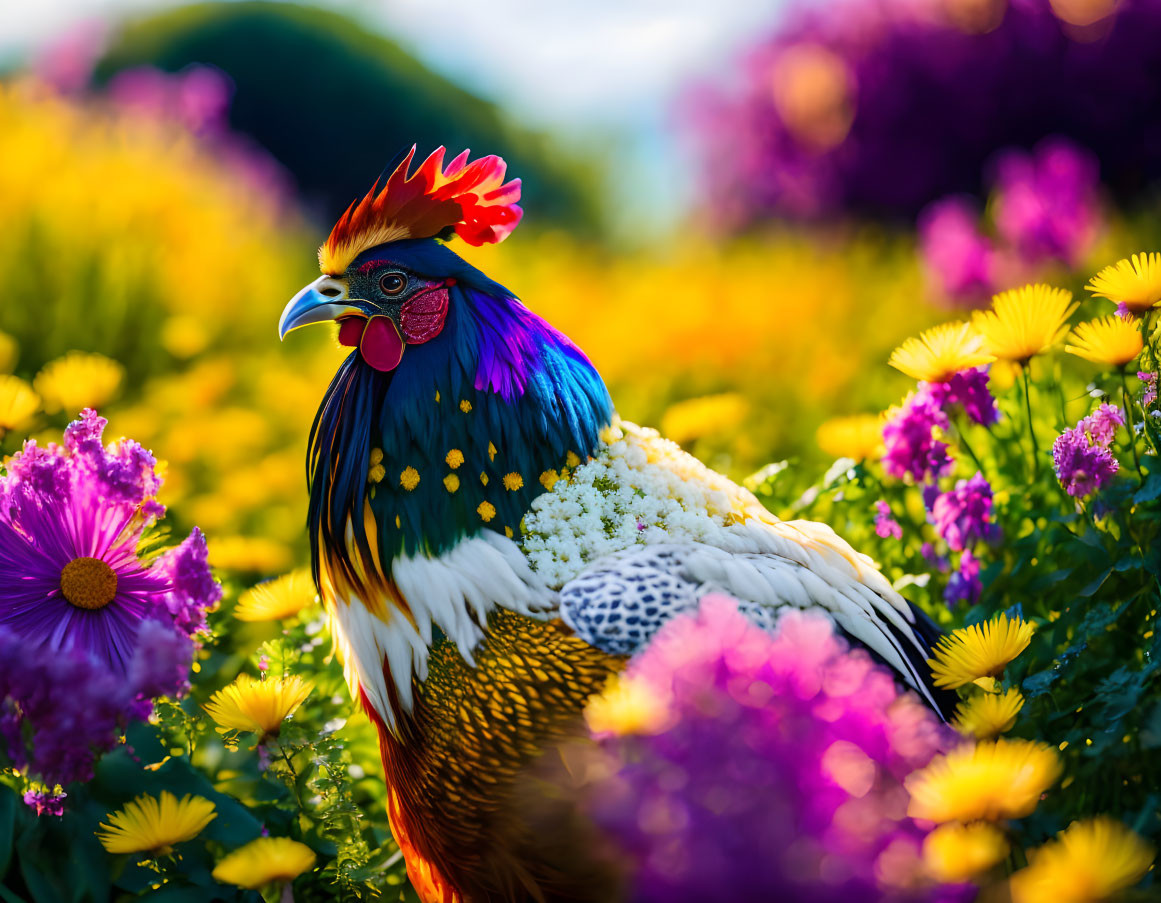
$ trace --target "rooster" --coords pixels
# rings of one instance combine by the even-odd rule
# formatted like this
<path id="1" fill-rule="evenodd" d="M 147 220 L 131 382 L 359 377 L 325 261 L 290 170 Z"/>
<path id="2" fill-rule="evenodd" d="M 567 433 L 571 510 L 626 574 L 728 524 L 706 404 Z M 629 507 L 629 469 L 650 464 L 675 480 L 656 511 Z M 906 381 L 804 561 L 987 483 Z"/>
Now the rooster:
<path id="1" fill-rule="evenodd" d="M 748 492 L 651 431 L 619 420 L 600 374 L 576 345 L 448 247 L 454 237 L 475 246 L 504 240 L 521 220 L 519 179 L 505 182 L 505 163 L 493 155 L 470 161 L 467 150 L 446 164 L 442 147 L 414 168 L 414 146 L 343 214 L 318 252 L 322 275 L 288 302 L 279 322 L 280 336 L 308 324 L 336 322 L 340 344 L 353 348 L 326 391 L 308 439 L 309 531 L 315 580 L 329 613 L 352 692 L 379 730 L 391 823 L 414 885 L 425 902 L 616 900 L 619 880 L 608 852 L 565 793 L 553 793 L 544 776 L 561 771 L 569 746 L 582 741 L 583 707 L 668 620 L 696 608 L 707 592 L 728 593 L 752 621 L 771 630 L 786 609 L 822 611 L 853 643 L 864 647 L 936 710 L 941 704 L 925 664 L 937 632 L 932 623 L 896 593 L 872 563 L 821 523 L 778 521 Z"/>

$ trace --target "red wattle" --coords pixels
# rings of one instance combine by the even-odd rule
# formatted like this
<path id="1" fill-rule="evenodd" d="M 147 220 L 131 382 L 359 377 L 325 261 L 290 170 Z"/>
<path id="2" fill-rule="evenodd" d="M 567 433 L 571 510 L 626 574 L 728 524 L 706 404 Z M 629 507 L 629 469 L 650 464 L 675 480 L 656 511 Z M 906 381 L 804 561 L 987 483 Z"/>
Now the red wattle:
<path id="1" fill-rule="evenodd" d="M 358 316 L 351 316 L 340 320 L 338 339 L 341 346 L 354 347 L 358 346 L 361 337 L 366 324 L 366 319 Z"/>
<path id="2" fill-rule="evenodd" d="M 404 349 L 404 342 L 395 324 L 390 318 L 383 316 L 375 316 L 368 320 L 359 345 L 360 352 L 365 361 L 374 368 L 384 372 L 392 370 L 400 363 Z"/>

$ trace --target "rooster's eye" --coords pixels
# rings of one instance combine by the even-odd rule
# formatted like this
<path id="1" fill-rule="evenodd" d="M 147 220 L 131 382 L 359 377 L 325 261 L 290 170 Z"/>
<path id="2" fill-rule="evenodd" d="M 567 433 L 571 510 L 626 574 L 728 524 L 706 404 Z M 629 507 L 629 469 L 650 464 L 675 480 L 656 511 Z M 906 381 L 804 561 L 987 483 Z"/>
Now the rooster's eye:
<path id="1" fill-rule="evenodd" d="M 396 272 L 388 272 L 380 277 L 379 282 L 380 289 L 387 295 L 397 295 L 406 287 L 407 281 L 405 277 Z"/>

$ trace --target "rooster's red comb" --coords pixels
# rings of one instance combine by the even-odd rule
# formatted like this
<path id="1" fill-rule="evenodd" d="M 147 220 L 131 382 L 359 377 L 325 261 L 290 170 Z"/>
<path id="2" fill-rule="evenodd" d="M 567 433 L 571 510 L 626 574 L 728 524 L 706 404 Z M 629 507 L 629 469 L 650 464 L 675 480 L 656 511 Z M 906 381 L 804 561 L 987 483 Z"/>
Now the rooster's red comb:
<path id="1" fill-rule="evenodd" d="M 504 182 L 506 165 L 499 156 L 485 156 L 469 163 L 467 149 L 443 167 L 444 147 L 437 148 L 410 176 L 408 172 L 416 151 L 414 146 L 380 187 L 380 179 L 362 200 L 352 204 L 340 218 L 319 251 L 320 267 L 325 274 L 341 275 L 359 254 L 372 247 L 396 240 L 435 237 L 451 226 L 457 235 L 473 246 L 502 241 L 516 227 L 523 213 L 517 202 L 520 196 L 520 179 Z"/>

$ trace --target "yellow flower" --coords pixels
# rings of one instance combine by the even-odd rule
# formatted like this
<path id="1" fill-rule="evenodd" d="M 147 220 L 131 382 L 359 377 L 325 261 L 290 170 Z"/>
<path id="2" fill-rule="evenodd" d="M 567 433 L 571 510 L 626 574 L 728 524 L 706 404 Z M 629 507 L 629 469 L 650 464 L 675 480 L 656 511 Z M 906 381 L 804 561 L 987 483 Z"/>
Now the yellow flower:
<path id="1" fill-rule="evenodd" d="M 934 651 L 934 659 L 928 659 L 937 686 L 955 689 L 985 677 L 995 677 L 1001 674 L 1008 663 L 1017 657 L 1029 644 L 1034 631 L 1034 626 L 1018 617 L 1010 621 L 1005 613 L 990 621 L 955 630 L 948 636 L 942 637 Z"/>
<path id="2" fill-rule="evenodd" d="M 477 508 L 477 512 L 478 514 L 484 522 L 489 522 L 495 517 L 496 511 L 494 505 L 484 500 Z"/>
<path id="3" fill-rule="evenodd" d="M 100 354 L 71 351 L 45 365 L 34 380 L 34 386 L 44 400 L 46 408 L 51 412 L 63 409 L 66 413 L 73 414 L 84 408 L 98 408 L 106 404 L 116 395 L 124 376 L 124 369 L 121 364 Z"/>
<path id="4" fill-rule="evenodd" d="M 401 472 L 400 479 L 400 484 L 406 491 L 413 491 L 418 485 L 420 481 L 420 476 L 418 472 L 414 467 L 408 466 Z"/>
<path id="5" fill-rule="evenodd" d="M 453 471 L 464 463 L 464 456 L 461 450 L 452 448 L 447 454 L 445 460 L 447 464 Z"/>
<path id="6" fill-rule="evenodd" d="M 1013 903 L 1095 903 L 1106 900 L 1138 882 L 1152 864 L 1155 852 L 1144 840 L 1118 821 L 1102 816 L 1082 822 L 1074 822 L 1055 839 L 1029 854 L 1029 865 L 1012 876 L 1009 884 Z"/>
<path id="7" fill-rule="evenodd" d="M 877 457 L 882 447 L 882 422 L 880 416 L 865 414 L 852 416 L 833 418 L 820 425 L 816 434 L 817 443 L 824 452 L 834 458 L 849 458 L 859 461 Z"/>
<path id="8" fill-rule="evenodd" d="M 559 479 L 559 474 L 553 470 L 547 470 L 542 472 L 538 480 L 547 491 L 552 491 L 554 486 Z"/>
<path id="9" fill-rule="evenodd" d="M 273 621 L 292 617 L 301 610 L 314 604 L 317 595 L 309 570 L 300 569 L 274 579 L 257 584 L 242 594 L 234 611 L 235 617 L 244 621 Z"/>
<path id="10" fill-rule="evenodd" d="M 931 832 L 924 841 L 922 851 L 924 864 L 929 875 L 938 882 L 954 884 L 969 881 L 997 864 L 1008 854 L 1009 846 L 1002 832 L 994 825 L 984 822 L 975 822 L 967 825 L 951 822 L 940 826 Z"/>
<path id="11" fill-rule="evenodd" d="M 661 417 L 660 428 L 663 435 L 676 442 L 683 443 L 699 438 L 732 431 L 741 425 L 749 410 L 749 402 L 739 393 L 722 393 L 680 401 L 670 406 Z"/>
<path id="12" fill-rule="evenodd" d="M 1075 327 L 1065 350 L 1092 362 L 1120 367 L 1132 361 L 1143 350 L 1143 338 L 1136 320 L 1113 315 L 1104 318 L 1082 323 Z"/>
<path id="13" fill-rule="evenodd" d="M 502 480 L 503 484 L 508 491 L 517 491 L 523 487 L 523 477 L 518 473 L 512 472 L 505 475 Z"/>
<path id="14" fill-rule="evenodd" d="M 460 481 L 458 476 L 454 474 L 449 474 L 444 478 L 443 483 L 446 489 L 450 493 L 454 493 L 460 488 Z"/>
<path id="15" fill-rule="evenodd" d="M 25 381 L 10 375 L 0 375 L 0 431 L 22 428 L 40 408 L 41 399 Z"/>
<path id="16" fill-rule="evenodd" d="M 287 882 L 312 868 L 316 859 L 315 853 L 306 845 L 285 837 L 260 837 L 224 857 L 213 870 L 212 875 L 215 880 L 248 889 L 258 889 L 273 882 Z"/>
<path id="17" fill-rule="evenodd" d="M 219 536 L 209 541 L 209 560 L 212 567 L 226 570 L 264 574 L 274 573 L 292 564 L 290 552 L 285 545 L 262 537 L 232 536 Z"/>
<path id="18" fill-rule="evenodd" d="M 1059 342 L 1068 331 L 1067 320 L 1078 305 L 1072 301 L 1071 292 L 1041 284 L 1037 284 L 1003 292 L 993 297 L 993 310 L 976 312 L 973 319 L 974 328 L 984 337 L 984 348 L 998 359 L 1024 363 Z"/>
<path id="19" fill-rule="evenodd" d="M 1161 299 L 1161 254 L 1153 252 L 1133 254 L 1130 259 L 1123 259 L 1105 268 L 1092 278 L 1086 288 L 1096 296 L 1106 298 L 1117 304 L 1123 303 L 1134 313 L 1140 314 L 1157 304 Z"/>
<path id="20" fill-rule="evenodd" d="M 984 339 L 969 324 L 959 321 L 938 325 L 925 331 L 917 338 L 911 337 L 893 351 L 888 363 L 914 379 L 929 382 L 945 382 L 958 372 L 991 362 L 995 357 L 983 348 Z"/>
<path id="21" fill-rule="evenodd" d="M 1024 703 L 1024 698 L 1016 688 L 1011 688 L 1002 694 L 985 693 L 979 694 L 957 707 L 958 717 L 955 726 L 962 734 L 974 736 L 978 739 L 989 739 L 1007 731 L 1014 725 L 1016 717 Z"/>
<path id="22" fill-rule="evenodd" d="M 204 708 L 219 726 L 219 732 L 224 733 L 230 730 L 254 731 L 264 735 L 276 734 L 281 723 L 296 710 L 312 691 L 312 685 L 295 675 L 286 677 L 257 680 L 243 672 L 234 681 L 214 694 Z"/>
<path id="23" fill-rule="evenodd" d="M 585 708 L 584 715 L 590 731 L 598 734 L 633 735 L 657 734 L 665 729 L 670 717 L 668 705 L 644 681 L 621 675 L 613 675 L 609 679 L 603 692 L 591 698 Z"/>
<path id="24" fill-rule="evenodd" d="M 172 792 L 162 791 L 159 798 L 143 794 L 108 816 L 108 825 L 102 822 L 96 836 L 107 851 L 114 854 L 147 852 L 153 855 L 164 855 L 171 852 L 173 845 L 195 838 L 216 816 L 214 803 L 202 797 L 187 795 L 178 800 Z"/>
<path id="25" fill-rule="evenodd" d="M 1008 740 L 1002 738 L 974 745 L 965 744 L 934 760 L 923 769 L 910 775 L 905 782 L 911 797 L 907 812 L 910 817 L 941 823 L 955 821 L 996 820 L 1025 817 L 1034 810 L 1042 794 L 1055 782 L 1060 772 L 1060 764 L 1055 750 L 1046 744 L 1027 740 Z"/>

